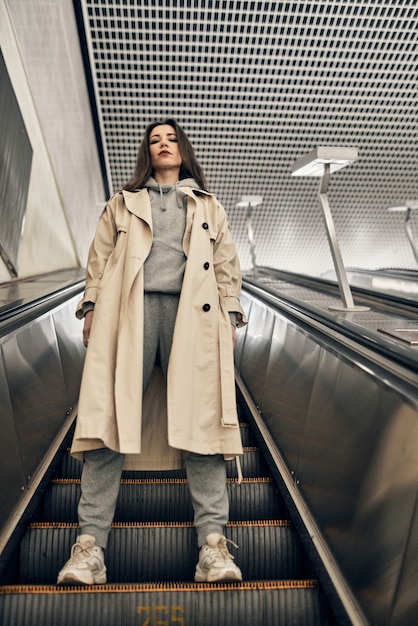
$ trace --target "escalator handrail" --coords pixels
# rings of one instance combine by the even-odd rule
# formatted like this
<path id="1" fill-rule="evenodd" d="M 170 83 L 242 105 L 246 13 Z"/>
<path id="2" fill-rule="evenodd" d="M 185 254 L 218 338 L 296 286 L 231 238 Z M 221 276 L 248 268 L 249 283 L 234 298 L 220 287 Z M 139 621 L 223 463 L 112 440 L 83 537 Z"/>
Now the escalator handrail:
<path id="1" fill-rule="evenodd" d="M 269 292 L 265 286 L 261 287 L 245 278 L 243 278 L 243 291 L 246 291 L 275 309 L 283 311 L 287 317 L 294 319 L 295 323 L 305 328 L 315 327 L 315 329 L 333 340 L 350 347 L 356 344 L 356 350 L 362 349 L 364 355 L 393 372 L 397 370 L 403 379 L 417 385 L 418 381 L 418 352 L 410 348 L 407 344 L 403 345 L 388 338 L 382 333 L 368 329 L 327 311 L 297 299 Z"/>
<path id="2" fill-rule="evenodd" d="M 0 315 L 0 337 L 4 336 L 21 326 L 29 322 L 72 298 L 84 290 L 85 283 L 85 279 L 79 279 L 60 288 L 25 302 L 18 301 L 17 303 L 12 304 L 4 311 Z"/>
<path id="3" fill-rule="evenodd" d="M 269 277 L 273 276 L 290 284 L 297 284 L 316 291 L 339 297 L 338 281 L 326 278 L 321 278 L 303 274 L 297 274 L 283 270 L 267 267 L 257 268 L 258 274 L 265 277 Z M 396 295 L 352 284 L 350 288 L 353 294 L 366 301 L 372 303 L 376 301 L 382 302 L 389 307 L 394 307 L 401 312 L 408 312 L 411 314 L 417 314 L 418 310 L 418 301 L 413 298 L 409 298 L 396 293 Z M 347 270 L 353 273 L 364 274 L 371 274 L 376 276 L 376 271 L 356 270 Z M 386 270 L 378 272 L 380 276 L 394 276 L 393 271 Z M 407 276 L 405 272 L 401 276 L 407 280 L 411 280 L 411 271 Z M 399 272 L 395 275 L 399 277 Z"/>

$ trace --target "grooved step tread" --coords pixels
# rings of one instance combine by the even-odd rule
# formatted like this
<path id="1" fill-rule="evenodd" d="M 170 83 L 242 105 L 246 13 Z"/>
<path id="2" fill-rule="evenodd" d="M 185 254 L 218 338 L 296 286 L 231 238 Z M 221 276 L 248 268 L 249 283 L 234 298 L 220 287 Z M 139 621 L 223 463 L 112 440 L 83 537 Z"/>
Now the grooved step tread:
<path id="1" fill-rule="evenodd" d="M 300 626 L 331 626 L 316 581 L 308 580 L 285 580 L 281 581 L 219 584 L 168 583 L 121 585 L 103 585 L 91 587 L 76 587 L 60 588 L 40 585 L 7 587 L 0 588 L 0 622 L 17 626 L 31 626 L 35 623 L 44 625 L 77 626 L 88 624 L 135 626 L 175 625 L 192 626 L 202 625 L 207 626 L 267 626 L 296 624 Z"/>
<path id="2" fill-rule="evenodd" d="M 193 520 L 193 509 L 187 480 L 183 478 L 125 478 L 121 480 L 114 519 L 119 522 L 160 520 L 189 521 Z M 246 478 L 240 483 L 234 478 L 227 479 L 227 487 L 229 502 L 229 516 L 231 520 L 241 520 L 272 519 L 288 516 L 287 508 L 272 478 Z M 74 522 L 78 519 L 77 508 L 81 493 L 80 478 L 61 478 L 53 480 L 44 497 L 42 506 L 37 513 L 37 519 L 53 521 Z"/>
<path id="3" fill-rule="evenodd" d="M 129 583 L 157 581 L 164 582 L 175 580 L 179 582 L 193 581 L 195 568 L 198 558 L 196 535 L 193 522 L 177 522 L 113 523 L 106 552 L 106 561 L 109 583 Z M 258 520 L 245 522 L 231 522 L 227 525 L 226 536 L 233 542 L 229 547 L 243 573 L 245 581 L 307 578 L 303 569 L 300 539 L 289 520 Z M 75 542 L 78 531 L 78 523 L 42 523 L 31 524 L 22 541 L 19 571 L 21 584 L 54 584 L 58 572 L 69 557 L 71 545 Z"/>
<path id="4" fill-rule="evenodd" d="M 243 455 L 239 457 L 243 476 L 247 477 L 254 477 L 269 476 L 270 474 L 266 461 L 258 446 L 251 445 L 243 447 Z M 185 468 L 170 470 L 124 470 L 122 475 L 124 478 L 131 477 L 154 477 L 156 474 L 163 477 L 186 477 L 186 472 Z M 71 456 L 68 449 L 61 462 L 61 477 L 80 477 L 82 468 L 82 462 Z M 235 459 L 226 461 L 226 470 L 228 478 L 237 478 L 237 468 Z"/>

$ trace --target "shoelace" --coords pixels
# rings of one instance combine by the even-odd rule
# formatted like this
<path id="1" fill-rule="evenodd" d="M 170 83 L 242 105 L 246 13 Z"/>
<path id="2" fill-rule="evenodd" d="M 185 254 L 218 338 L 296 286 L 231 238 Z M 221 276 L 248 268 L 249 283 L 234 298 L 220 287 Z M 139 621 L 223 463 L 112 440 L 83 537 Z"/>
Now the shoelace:
<path id="1" fill-rule="evenodd" d="M 218 543 L 216 546 L 208 546 L 211 551 L 216 558 L 220 557 L 224 562 L 234 560 L 234 556 L 228 551 L 227 544 L 228 543 L 232 544 L 235 548 L 239 549 L 239 546 L 229 539 L 223 538 Z"/>
<path id="2" fill-rule="evenodd" d="M 85 546 L 78 542 L 73 545 L 71 552 L 71 560 L 76 562 L 82 559 L 83 558 L 92 556 L 91 555 L 91 547 L 89 546 Z"/>

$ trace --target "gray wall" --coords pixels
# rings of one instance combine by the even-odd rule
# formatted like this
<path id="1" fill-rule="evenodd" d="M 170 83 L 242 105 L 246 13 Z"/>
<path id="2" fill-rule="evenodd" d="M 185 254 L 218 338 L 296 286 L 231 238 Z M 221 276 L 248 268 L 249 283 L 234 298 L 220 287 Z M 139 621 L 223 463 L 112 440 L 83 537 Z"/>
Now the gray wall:
<path id="1" fill-rule="evenodd" d="M 33 159 L 24 226 L 18 264 L 18 277 L 21 278 L 85 264 L 88 248 L 105 197 L 80 48 L 72 1 L 68 0 L 49 2 L 38 0 L 0 0 L 0 46 L 33 150 Z M 11 279 L 4 263 L 0 261 L 0 283 Z"/>

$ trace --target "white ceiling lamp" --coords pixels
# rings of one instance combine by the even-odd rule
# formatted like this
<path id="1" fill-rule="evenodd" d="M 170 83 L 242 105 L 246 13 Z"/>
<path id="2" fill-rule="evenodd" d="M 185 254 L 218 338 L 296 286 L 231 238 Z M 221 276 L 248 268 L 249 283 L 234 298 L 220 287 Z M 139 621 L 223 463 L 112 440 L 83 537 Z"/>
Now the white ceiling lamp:
<path id="1" fill-rule="evenodd" d="M 358 152 L 357 148 L 349 147 L 329 147 L 319 146 L 309 153 L 299 159 L 294 164 L 292 168 L 292 175 L 304 177 L 322 177 L 325 171 L 325 167 L 328 166 L 331 174 L 349 165 L 358 159 Z"/>
<path id="2" fill-rule="evenodd" d="M 257 272 L 256 258 L 255 253 L 254 232 L 252 222 L 252 209 L 262 204 L 263 200 L 263 196 L 242 196 L 240 201 L 234 206 L 239 209 L 246 209 L 247 226 L 248 240 L 250 244 L 250 252 L 252 260 L 253 268 L 253 272 L 255 276 Z"/>
<path id="3" fill-rule="evenodd" d="M 410 222 L 411 214 L 413 210 L 418 210 L 418 200 L 409 200 L 408 199 L 394 202 L 388 207 L 388 211 L 393 212 L 405 212 L 405 222 L 404 220 L 405 229 L 410 245 L 416 261 L 418 265 L 418 251 L 413 232 L 411 226 Z"/>
<path id="4" fill-rule="evenodd" d="M 358 158 L 357 148 L 349 147 L 332 147 L 319 146 L 312 151 L 295 162 L 292 168 L 292 176 L 317 177 L 321 178 L 318 195 L 322 211 L 340 292 L 343 304 L 329 306 L 329 310 L 344 311 L 369 311 L 369 307 L 355 305 L 353 299 L 342 258 L 330 209 L 327 194 L 330 175 L 335 172 L 355 162 Z"/>

